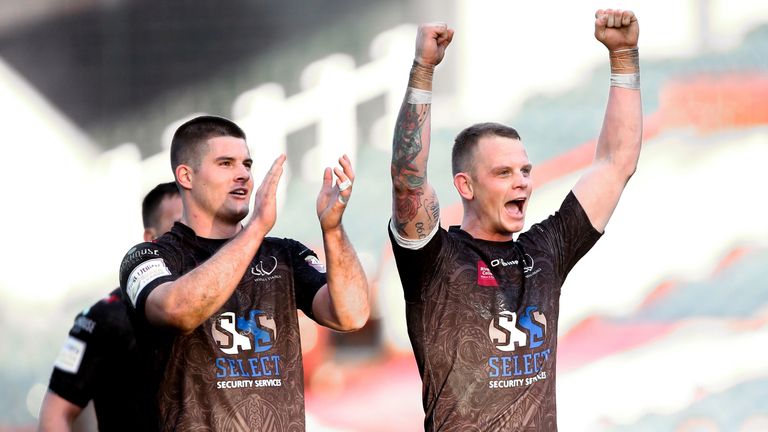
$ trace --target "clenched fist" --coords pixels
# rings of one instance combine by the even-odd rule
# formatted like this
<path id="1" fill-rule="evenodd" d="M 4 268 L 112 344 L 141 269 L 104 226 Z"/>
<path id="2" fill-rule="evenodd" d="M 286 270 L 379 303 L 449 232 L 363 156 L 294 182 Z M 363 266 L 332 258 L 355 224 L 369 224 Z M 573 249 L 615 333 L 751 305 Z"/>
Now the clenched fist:
<path id="1" fill-rule="evenodd" d="M 611 51 L 632 48 L 637 46 L 639 34 L 639 27 L 637 19 L 632 11 L 628 11 L 609 9 L 601 9 L 595 12 L 595 38 L 602 43 Z"/>
<path id="2" fill-rule="evenodd" d="M 427 23 L 419 26 L 415 52 L 415 61 L 422 66 L 433 67 L 439 64 L 443 58 L 447 47 L 450 43 L 454 33 L 454 29 L 449 29 L 445 23 Z"/>

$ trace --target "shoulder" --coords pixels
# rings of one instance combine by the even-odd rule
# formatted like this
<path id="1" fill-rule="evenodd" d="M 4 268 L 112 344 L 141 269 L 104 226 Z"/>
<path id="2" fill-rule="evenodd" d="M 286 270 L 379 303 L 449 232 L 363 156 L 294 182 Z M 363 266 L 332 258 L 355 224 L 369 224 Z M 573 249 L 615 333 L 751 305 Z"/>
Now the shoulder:
<path id="1" fill-rule="evenodd" d="M 136 245 L 127 251 L 122 260 L 120 268 L 120 274 L 133 268 L 138 264 L 145 261 L 156 258 L 160 258 L 164 248 L 157 243 L 145 242 Z"/>
<path id="2" fill-rule="evenodd" d="M 118 288 L 89 307 L 80 312 L 75 318 L 69 335 L 87 338 L 93 337 L 96 335 L 101 335 L 115 333 L 123 333 L 130 325 L 127 309 L 122 299 L 122 294 Z"/>
<path id="3" fill-rule="evenodd" d="M 282 238 L 266 237 L 262 246 L 268 248 L 264 250 L 274 250 L 272 251 L 281 250 L 293 257 L 297 257 L 302 258 L 311 255 L 316 257 L 316 253 L 311 248 L 296 240 L 288 238 Z"/>

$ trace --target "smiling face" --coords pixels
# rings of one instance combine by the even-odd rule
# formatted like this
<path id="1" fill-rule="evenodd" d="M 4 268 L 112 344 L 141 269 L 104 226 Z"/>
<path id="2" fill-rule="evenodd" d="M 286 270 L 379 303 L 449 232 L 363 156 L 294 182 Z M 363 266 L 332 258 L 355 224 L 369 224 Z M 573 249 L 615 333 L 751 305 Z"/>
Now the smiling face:
<path id="1" fill-rule="evenodd" d="M 512 240 L 512 234 L 523 229 L 526 210 L 532 189 L 532 184 L 530 176 L 532 167 L 522 142 L 518 139 L 503 137 L 495 135 L 485 135 L 478 140 L 477 145 L 473 151 L 470 172 L 457 174 L 458 180 L 466 182 L 464 187 L 457 186 L 464 200 L 465 212 L 462 228 L 477 238 L 496 241 Z"/>
<path id="2" fill-rule="evenodd" d="M 196 218 L 215 222 L 221 222 L 226 225 L 237 225 L 246 217 L 249 211 L 249 201 L 253 186 L 251 171 L 252 160 L 245 139 L 227 136 L 209 138 L 202 150 L 203 153 L 198 166 L 192 169 L 192 178 L 189 191 L 189 206 L 196 211 Z"/>

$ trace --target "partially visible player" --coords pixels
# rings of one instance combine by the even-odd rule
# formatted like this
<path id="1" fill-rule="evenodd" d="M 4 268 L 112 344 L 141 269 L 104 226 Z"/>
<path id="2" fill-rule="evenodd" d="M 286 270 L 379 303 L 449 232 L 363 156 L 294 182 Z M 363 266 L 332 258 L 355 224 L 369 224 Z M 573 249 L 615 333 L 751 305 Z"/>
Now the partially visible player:
<path id="1" fill-rule="evenodd" d="M 135 359 L 135 340 L 120 289 L 116 288 L 106 297 L 77 315 L 66 342 L 54 365 L 48 389 L 40 411 L 39 431 L 70 431 L 74 423 L 89 401 L 93 400 L 99 431 L 138 431 L 136 407 L 137 403 L 135 385 L 140 378 L 131 373 L 134 369 L 128 367 Z M 143 240 L 151 241 L 170 230 L 174 222 L 180 219 L 182 214 L 182 205 L 178 189 L 174 182 L 158 184 L 145 197 L 142 204 L 142 216 L 144 227 Z"/>

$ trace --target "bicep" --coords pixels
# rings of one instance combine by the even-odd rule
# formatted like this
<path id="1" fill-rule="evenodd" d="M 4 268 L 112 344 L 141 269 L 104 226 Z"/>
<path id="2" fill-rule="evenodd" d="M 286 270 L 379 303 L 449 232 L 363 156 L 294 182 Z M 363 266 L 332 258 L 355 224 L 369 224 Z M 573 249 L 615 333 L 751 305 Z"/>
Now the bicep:
<path id="1" fill-rule="evenodd" d="M 426 238 L 439 223 L 440 208 L 438 199 L 434 188 L 425 182 L 423 186 L 417 188 L 401 190 L 393 187 L 393 200 L 392 219 L 398 234 L 403 238 L 416 240 Z"/>
<path id="2" fill-rule="evenodd" d="M 170 325 L 171 320 L 168 308 L 169 301 L 169 293 L 173 282 L 166 282 L 159 285 L 152 290 L 147 297 L 144 306 L 144 313 L 146 321 L 151 325 L 156 326 L 166 326 Z"/>
<path id="3" fill-rule="evenodd" d="M 573 192 L 587 215 L 592 226 L 599 232 L 603 232 L 616 207 L 627 182 L 627 178 L 610 164 L 606 162 L 594 162 L 582 176 L 573 188 Z"/>

